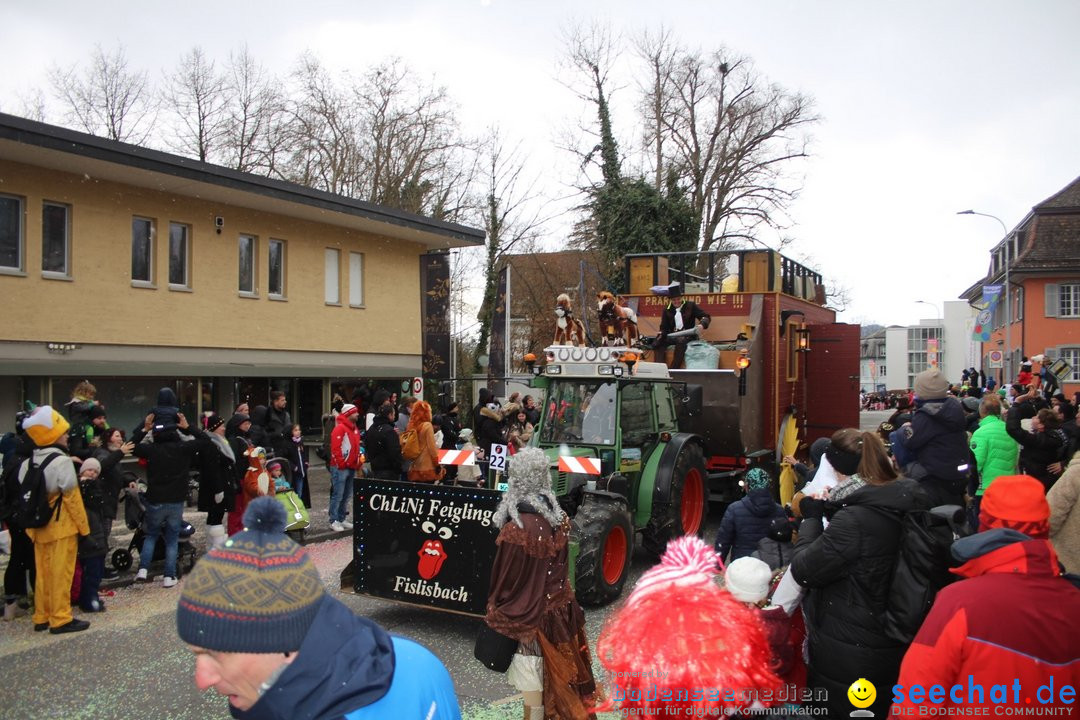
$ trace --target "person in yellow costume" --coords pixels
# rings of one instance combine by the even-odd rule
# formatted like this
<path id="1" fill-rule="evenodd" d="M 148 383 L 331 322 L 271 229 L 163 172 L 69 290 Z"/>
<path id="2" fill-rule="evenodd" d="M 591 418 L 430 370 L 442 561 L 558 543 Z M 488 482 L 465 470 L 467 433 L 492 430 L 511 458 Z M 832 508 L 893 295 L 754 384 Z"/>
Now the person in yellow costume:
<path id="1" fill-rule="evenodd" d="M 34 544 L 36 571 L 34 619 L 34 631 L 48 630 L 52 635 L 86 630 L 91 623 L 72 617 L 70 595 L 77 554 L 78 535 L 89 535 L 90 530 L 73 463 L 66 451 L 69 423 L 49 406 L 45 405 L 38 408 L 22 423 L 26 434 L 35 445 L 31 457 L 20 467 L 18 476 L 21 484 L 32 462 L 39 466 L 47 462 L 43 470 L 50 506 L 60 505 L 59 512 L 51 515 L 48 523 L 41 527 L 25 529 Z"/>

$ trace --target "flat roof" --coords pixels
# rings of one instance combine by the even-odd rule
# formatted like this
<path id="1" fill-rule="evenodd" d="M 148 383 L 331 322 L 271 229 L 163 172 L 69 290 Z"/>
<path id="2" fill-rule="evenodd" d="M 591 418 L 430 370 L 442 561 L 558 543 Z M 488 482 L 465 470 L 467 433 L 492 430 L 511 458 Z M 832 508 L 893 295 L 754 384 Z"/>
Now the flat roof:
<path id="1" fill-rule="evenodd" d="M 263 176 L 243 172 L 181 156 L 96 136 L 7 114 L 0 113 L 0 158 L 13 161 L 198 199 L 219 201 L 225 204 L 363 231 L 417 243 L 433 249 L 483 245 L 486 233 L 480 229 L 438 220 Z"/>

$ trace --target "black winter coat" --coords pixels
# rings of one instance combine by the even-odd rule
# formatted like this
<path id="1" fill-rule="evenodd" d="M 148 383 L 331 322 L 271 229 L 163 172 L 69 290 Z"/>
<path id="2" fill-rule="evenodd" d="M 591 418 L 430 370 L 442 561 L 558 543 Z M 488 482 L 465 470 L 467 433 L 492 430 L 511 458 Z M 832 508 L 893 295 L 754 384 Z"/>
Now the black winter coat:
<path id="1" fill-rule="evenodd" d="M 209 513 L 215 507 L 214 496 L 219 492 L 224 494 L 224 504 L 227 511 L 233 510 L 236 491 L 235 476 L 235 450 L 225 438 L 213 439 L 214 435 L 205 432 L 200 441 L 198 466 L 200 471 L 200 480 L 197 510 Z M 228 451 L 219 446 L 219 441 Z"/>
<path id="2" fill-rule="evenodd" d="M 866 678 L 878 688 L 890 688 L 895 684 L 906 648 L 887 637 L 884 630 L 884 617 L 899 546 L 901 514 L 928 506 L 923 489 L 913 480 L 901 478 L 882 486 L 866 485 L 847 496 L 833 515 L 827 530 L 819 518 L 803 519 L 790 568 L 794 579 L 809 591 L 803 604 L 809 639 L 810 673 L 809 686 L 827 688 L 831 717 L 845 717 L 852 710 L 846 694 L 852 678 Z M 879 693 L 872 710 L 881 718 L 888 713 L 891 693 Z M 837 506 L 826 502 L 827 510 Z"/>
<path id="3" fill-rule="evenodd" d="M 442 449 L 457 449 L 461 428 L 461 424 L 457 413 L 443 415 L 443 422 L 442 426 L 443 434 L 443 438 Z"/>
<path id="4" fill-rule="evenodd" d="M 277 455 L 282 456 L 287 454 L 293 422 L 287 410 L 277 410 L 272 406 L 267 409 L 266 422 L 265 426 L 269 442 Z"/>
<path id="5" fill-rule="evenodd" d="M 1048 491 L 1060 476 L 1051 473 L 1047 467 L 1051 464 L 1065 460 L 1065 451 L 1070 442 L 1061 429 L 1046 430 L 1036 433 L 1023 430 L 1021 420 L 1025 413 L 1024 403 L 1017 403 L 1010 408 L 1006 416 L 1006 432 L 1021 445 L 1019 463 L 1021 471 L 1040 480 Z"/>
<path id="6" fill-rule="evenodd" d="M 478 426 L 474 429 L 477 447 L 482 450 L 487 458 L 490 454 L 491 444 L 506 444 L 504 419 L 501 412 L 485 407 L 480 409 Z"/>
<path id="7" fill-rule="evenodd" d="M 147 486 L 146 501 L 153 504 L 184 502 L 187 498 L 191 467 L 196 463 L 200 443 L 195 441 L 185 441 L 180 439 L 161 441 L 156 437 L 154 442 L 141 442 L 147 433 L 140 427 L 132 439 L 136 443 L 133 454 L 147 460 Z M 197 438 L 205 434 L 201 431 L 193 428 L 188 431 Z"/>
<path id="8" fill-rule="evenodd" d="M 729 505 L 724 514 L 715 542 L 716 550 L 724 561 L 728 562 L 727 555 L 731 550 L 731 560 L 751 555 L 757 548 L 758 542 L 767 536 L 772 519 L 785 516 L 784 508 L 773 500 L 770 489 L 750 491 L 744 498 Z"/>
<path id="9" fill-rule="evenodd" d="M 370 428 L 366 430 L 364 437 L 364 446 L 367 461 L 371 464 L 373 477 L 380 479 L 393 480 L 399 480 L 402 472 L 402 458 L 399 438 L 393 423 L 387 418 L 376 415 Z"/>
<path id="10" fill-rule="evenodd" d="M 789 565 L 793 556 L 794 548 L 790 541 L 782 542 L 766 537 L 759 541 L 751 556 L 768 564 L 771 570 L 776 571 Z"/>
<path id="11" fill-rule="evenodd" d="M 107 520 L 105 510 L 106 501 L 104 484 L 100 475 L 92 481 L 80 479 L 79 486 L 90 531 L 88 535 L 78 537 L 78 558 L 83 559 L 102 557 L 107 553 L 108 547 L 105 530 Z M 116 496 L 113 496 L 113 504 L 116 505 Z"/>
<path id="12" fill-rule="evenodd" d="M 126 484 L 123 478 L 120 464 L 124 454 L 120 450 L 112 451 L 101 447 L 95 448 L 91 456 L 98 460 L 102 469 L 99 479 L 104 499 L 103 509 L 106 520 L 110 523 L 117 517 L 120 494 Z"/>
<path id="13" fill-rule="evenodd" d="M 931 478 L 948 483 L 967 480 L 969 451 L 966 429 L 966 417 L 960 401 L 953 397 L 948 397 L 941 401 L 926 401 L 913 414 L 911 422 L 911 433 L 903 444 L 913 459 L 909 466 L 908 476 L 919 480 Z"/>

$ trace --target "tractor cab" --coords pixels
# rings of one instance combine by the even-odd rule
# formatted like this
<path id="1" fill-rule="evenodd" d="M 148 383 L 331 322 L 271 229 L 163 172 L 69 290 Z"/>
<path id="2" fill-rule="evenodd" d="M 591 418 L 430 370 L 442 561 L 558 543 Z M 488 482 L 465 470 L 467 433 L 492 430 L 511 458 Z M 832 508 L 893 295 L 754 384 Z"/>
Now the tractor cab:
<path id="1" fill-rule="evenodd" d="M 623 348 L 554 346 L 545 349 L 546 364 L 534 368 L 535 384 L 546 388 L 545 401 L 533 443 L 546 450 L 551 463 L 552 487 L 562 506 L 574 520 L 574 537 L 579 547 L 576 565 L 576 589 L 585 603 L 606 602 L 619 594 L 628 570 L 636 532 L 641 531 L 645 548 L 658 555 L 672 536 L 701 532 L 705 511 L 704 465 L 699 441 L 692 435 L 679 432 L 678 408 L 684 396 L 685 383 L 673 380 L 665 364 L 642 362 L 640 351 Z"/>

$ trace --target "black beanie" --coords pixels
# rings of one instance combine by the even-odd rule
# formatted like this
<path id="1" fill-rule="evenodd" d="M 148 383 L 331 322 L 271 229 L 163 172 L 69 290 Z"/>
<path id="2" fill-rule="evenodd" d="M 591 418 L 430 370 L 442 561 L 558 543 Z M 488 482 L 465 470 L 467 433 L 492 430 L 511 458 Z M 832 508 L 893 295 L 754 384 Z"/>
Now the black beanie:
<path id="1" fill-rule="evenodd" d="M 861 450 L 862 440 L 859 440 L 860 453 L 854 453 L 841 449 L 834 443 L 830 443 L 825 452 L 825 455 L 834 469 L 839 473 L 846 476 L 850 476 L 856 474 L 861 458 Z"/>

